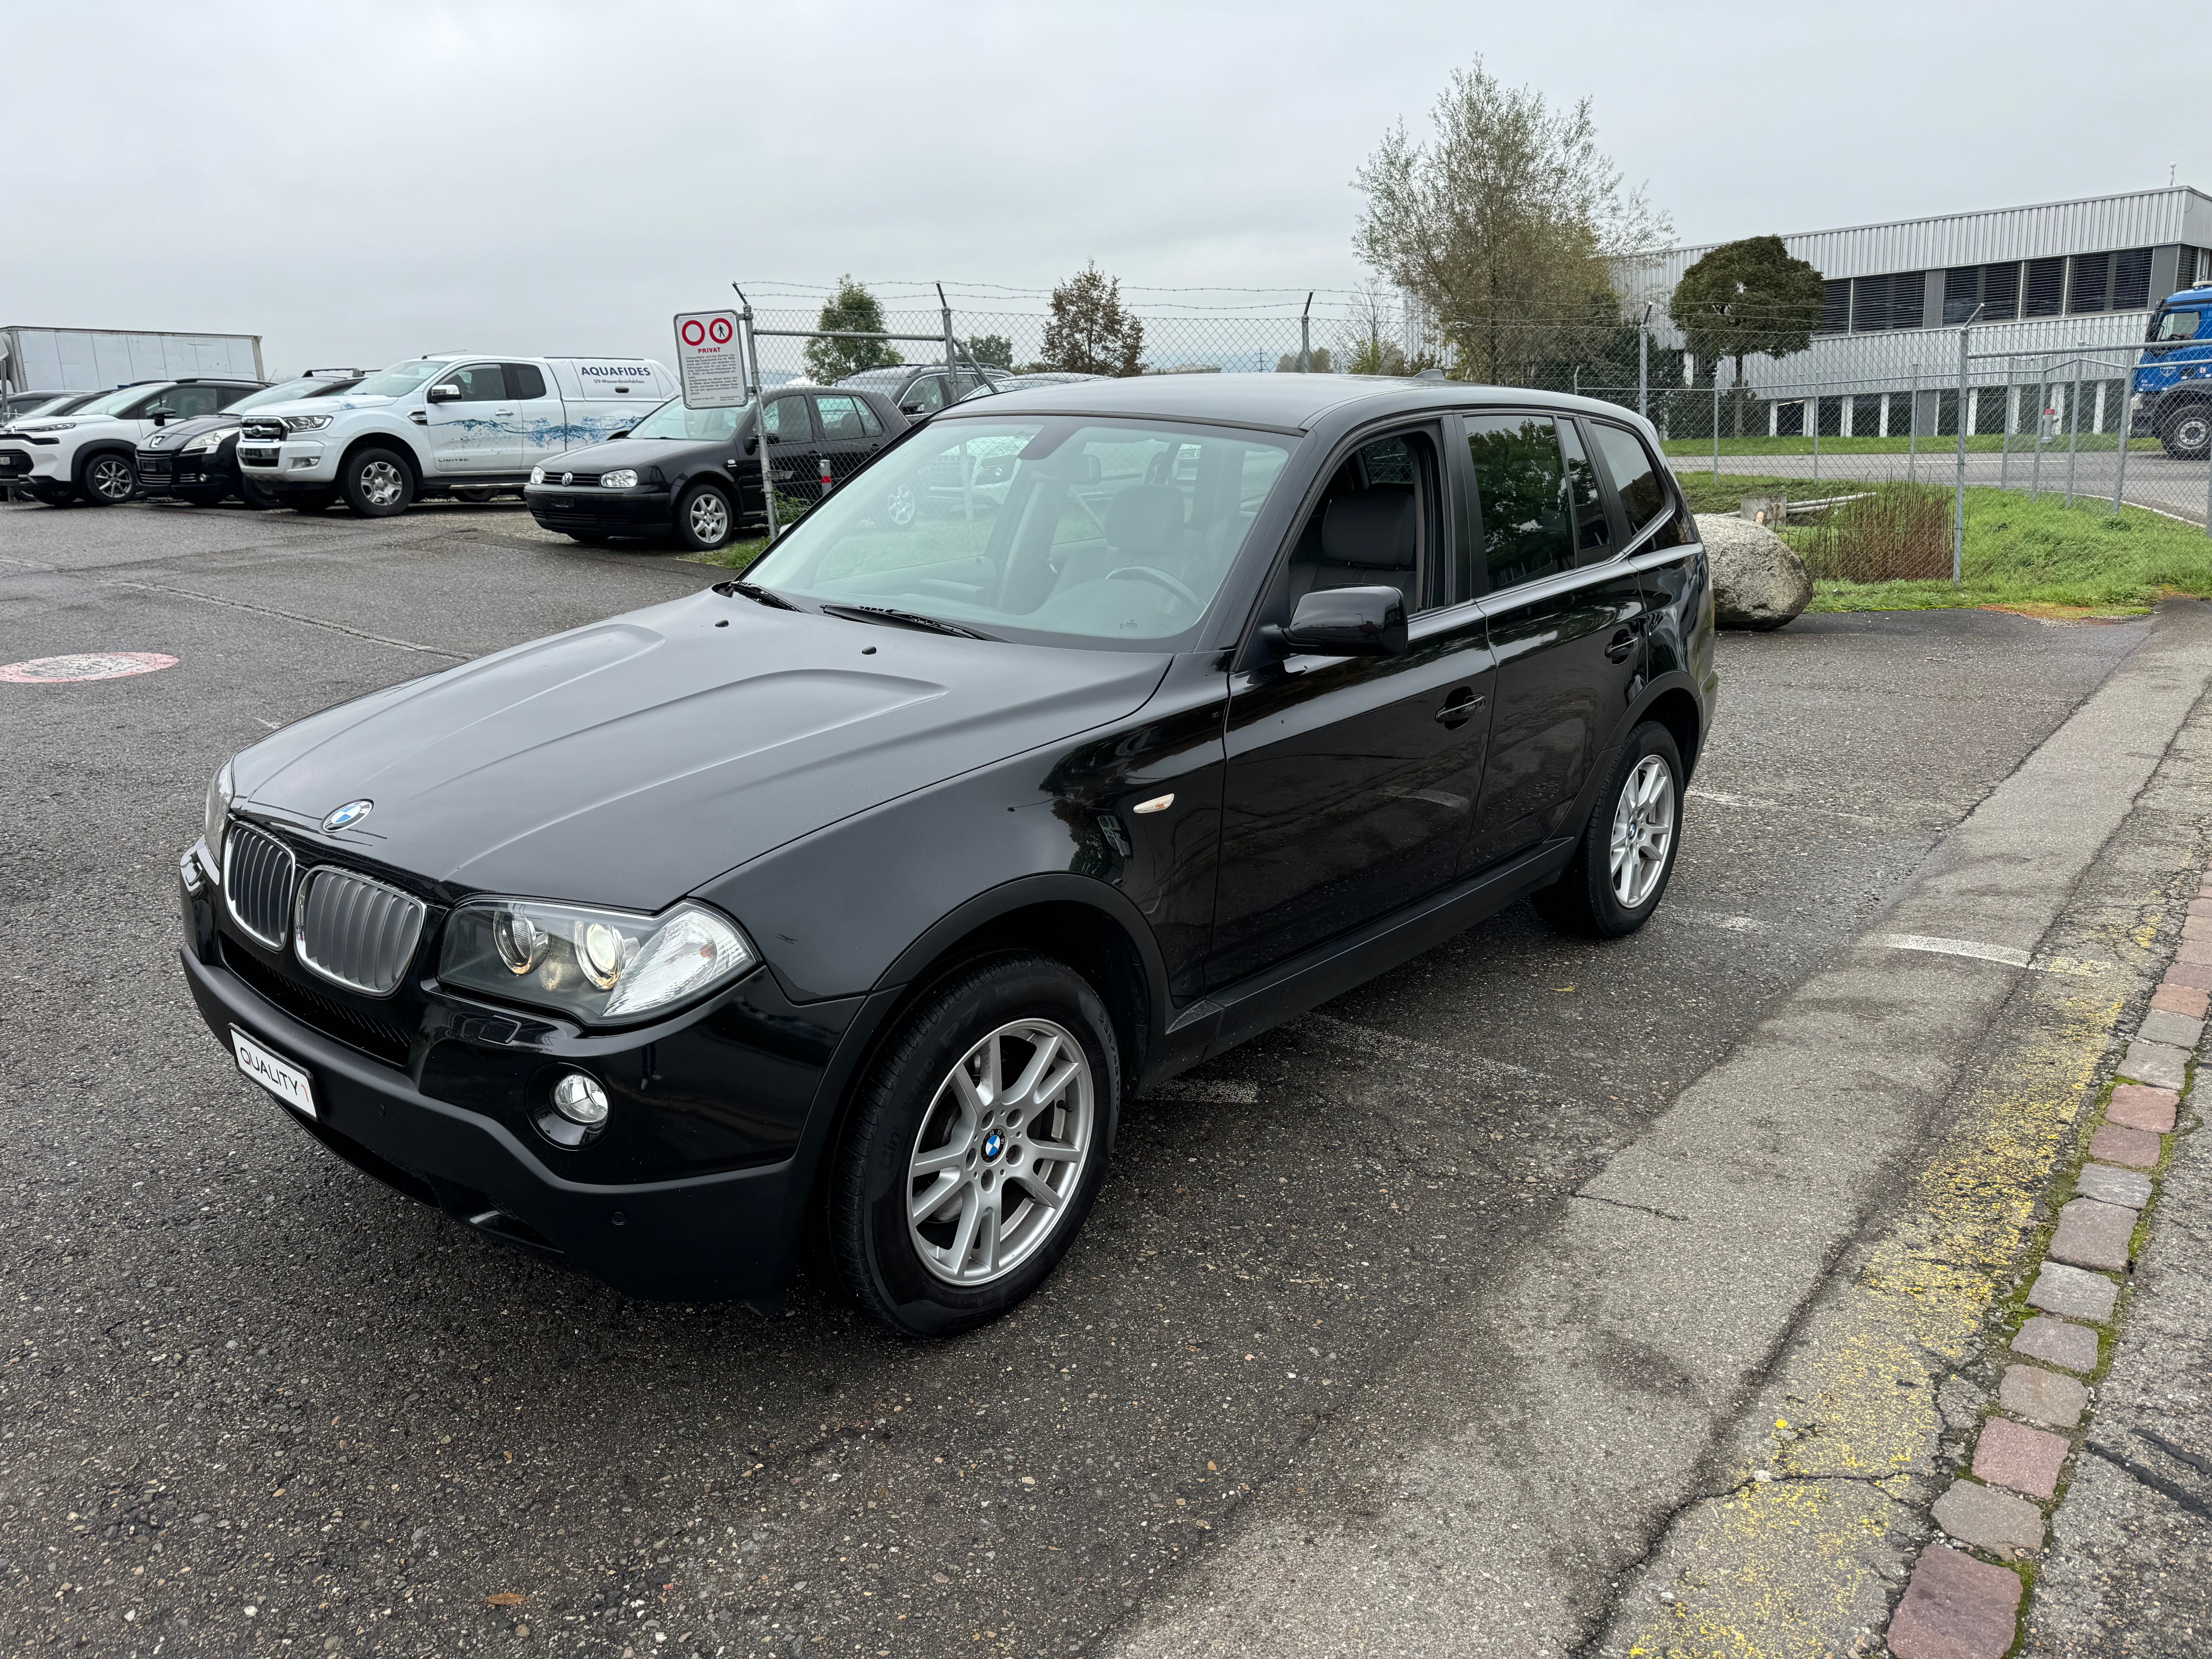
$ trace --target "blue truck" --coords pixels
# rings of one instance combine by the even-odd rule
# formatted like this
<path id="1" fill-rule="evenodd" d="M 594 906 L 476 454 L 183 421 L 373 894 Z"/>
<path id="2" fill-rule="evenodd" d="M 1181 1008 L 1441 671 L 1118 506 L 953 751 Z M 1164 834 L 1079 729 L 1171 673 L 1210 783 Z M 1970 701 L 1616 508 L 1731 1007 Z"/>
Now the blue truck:
<path id="1" fill-rule="evenodd" d="M 2197 287 L 2175 292 L 2160 305 L 2150 323 L 2142 359 L 2133 375 L 2130 428 L 2132 435 L 2158 437 L 2169 456 L 2198 461 L 2212 453 L 2212 287 Z"/>

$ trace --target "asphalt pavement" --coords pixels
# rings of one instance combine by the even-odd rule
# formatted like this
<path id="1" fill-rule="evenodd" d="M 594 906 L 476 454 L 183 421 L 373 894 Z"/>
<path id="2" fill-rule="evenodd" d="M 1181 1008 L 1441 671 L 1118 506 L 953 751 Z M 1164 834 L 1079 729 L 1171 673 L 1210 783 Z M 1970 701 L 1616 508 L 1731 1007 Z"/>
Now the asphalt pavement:
<path id="1" fill-rule="evenodd" d="M 0 687 L 0 763 L 12 828 L 0 896 L 9 988 L 0 1031 L 0 1243 L 17 1291 L 0 1336 L 0 1645 L 88 1652 L 1061 1653 L 1161 1647 L 1177 1629 L 1223 1638 L 1210 1616 L 1238 1563 L 1312 1540 L 1373 1539 L 1444 1448 L 1475 1441 L 1539 1504 L 1593 1456 L 1636 1457 L 1659 1428 L 1632 1419 L 1538 1424 L 1515 1378 L 1533 1340 L 1473 1318 L 1558 1239 L 1583 1188 L 1905 888 L 1938 844 L 2151 635 L 2154 623 L 2057 626 L 1978 611 L 1804 618 L 1780 634 L 1723 635 L 1721 720 L 1689 798 L 1684 854 L 1660 916 L 1636 938 L 1604 945 L 1559 939 L 1519 907 L 1135 1106 L 1091 1225 L 1053 1281 L 1012 1319 L 941 1346 L 890 1343 L 804 1285 L 786 1315 L 637 1303 L 503 1250 L 336 1164 L 238 1073 L 196 1018 L 175 962 L 174 866 L 215 767 L 264 731 L 335 701 L 560 628 L 691 591 L 719 572 L 541 537 L 515 508 L 434 507 L 389 522 L 190 509 L 0 507 L 0 659 L 76 652 L 161 652 L 176 665 L 129 679 Z M 1458 1548 L 1425 1589 L 1479 1651 L 1595 1640 L 1653 1531 L 1643 1505 L 1545 1562 L 1540 1609 L 1514 1548 Z M 1319 1555 L 1298 1585 L 1358 1651 L 1424 1651 L 1417 1623 L 1359 1619 L 1406 1590 L 1361 1588 L 1351 1557 Z M 1644 1264 L 1658 1317 L 1698 1318 L 1713 1276 L 1694 1253 Z M 1626 1344 L 1594 1360 L 1632 1398 L 1655 1358 Z"/>

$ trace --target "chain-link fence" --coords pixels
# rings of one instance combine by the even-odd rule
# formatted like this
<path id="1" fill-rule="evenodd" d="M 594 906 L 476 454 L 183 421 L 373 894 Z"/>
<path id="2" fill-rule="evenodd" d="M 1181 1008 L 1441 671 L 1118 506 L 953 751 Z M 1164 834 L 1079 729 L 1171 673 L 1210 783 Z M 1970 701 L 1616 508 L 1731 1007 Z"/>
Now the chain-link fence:
<path id="1" fill-rule="evenodd" d="M 1705 477 L 1708 499 L 1724 496 L 1734 481 L 1787 516 L 1819 515 L 1880 485 L 1992 486 L 2077 501 L 2128 502 L 2198 525 L 2212 525 L 2212 362 L 2196 362 L 2197 343 L 2146 343 L 2142 313 L 1869 332 L 1735 335 L 1731 353 L 1699 361 L 1659 308 L 1625 321 L 1607 304 L 1575 316 L 1440 319 L 1380 291 L 1121 289 L 1105 302 L 1056 313 L 1047 295 L 954 285 L 880 283 L 884 339 L 836 341 L 814 331 L 829 289 L 750 284 L 761 379 L 767 387 L 854 378 L 925 414 L 1003 376 L 1302 372 L 1339 374 L 1430 374 L 1582 394 L 1643 411 L 1658 426 L 1677 473 Z M 779 480 L 795 504 L 819 495 L 819 476 Z"/>

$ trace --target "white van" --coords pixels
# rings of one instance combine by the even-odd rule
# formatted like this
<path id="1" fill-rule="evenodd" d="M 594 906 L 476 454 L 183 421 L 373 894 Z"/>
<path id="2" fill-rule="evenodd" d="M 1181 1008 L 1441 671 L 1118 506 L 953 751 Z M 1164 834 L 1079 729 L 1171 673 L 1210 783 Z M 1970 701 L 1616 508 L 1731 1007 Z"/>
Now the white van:
<path id="1" fill-rule="evenodd" d="M 597 443 L 629 427 L 679 388 L 670 369 L 653 360 L 611 358 L 515 358 L 487 354 L 439 354 L 395 363 L 338 397 L 258 408 L 245 420 L 236 453 L 242 477 L 304 511 L 320 511 L 343 497 L 356 514 L 373 518 L 398 514 L 419 498 L 520 489 L 535 467 L 568 450 Z"/>

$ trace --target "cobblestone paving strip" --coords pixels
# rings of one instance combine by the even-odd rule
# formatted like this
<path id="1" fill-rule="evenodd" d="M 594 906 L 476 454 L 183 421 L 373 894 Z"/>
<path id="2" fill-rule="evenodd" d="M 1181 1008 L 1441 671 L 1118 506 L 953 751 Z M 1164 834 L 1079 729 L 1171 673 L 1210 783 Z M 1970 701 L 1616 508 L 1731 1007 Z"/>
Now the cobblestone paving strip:
<path id="1" fill-rule="evenodd" d="M 2123 1318 L 2138 1236 L 2156 1208 L 2172 1135 L 2184 1129 L 2182 1099 L 2191 1081 L 2208 999 L 2193 949 L 2212 938 L 2212 871 L 2189 907 L 2182 945 L 2128 1045 L 2081 1160 L 2062 1185 L 2077 1194 L 2061 1205 L 2026 1303 L 2042 1311 L 2023 1322 L 2011 1346 L 2026 1363 L 2006 1367 L 1993 1413 L 1983 1421 L 1966 1470 L 1934 1505 L 1934 1519 L 1945 1535 L 1922 1551 L 1887 1631 L 1893 1659 L 1999 1659 L 2014 1650 L 2027 1609 L 2018 1567 L 2042 1553 L 2048 1513 L 2058 1510 L 2086 1453 L 2122 1462 L 2094 1439 L 2094 1401 L 2106 1370 L 2112 1328 Z M 2155 1472 L 2128 1468 L 2140 1483 L 2160 1490 Z"/>

